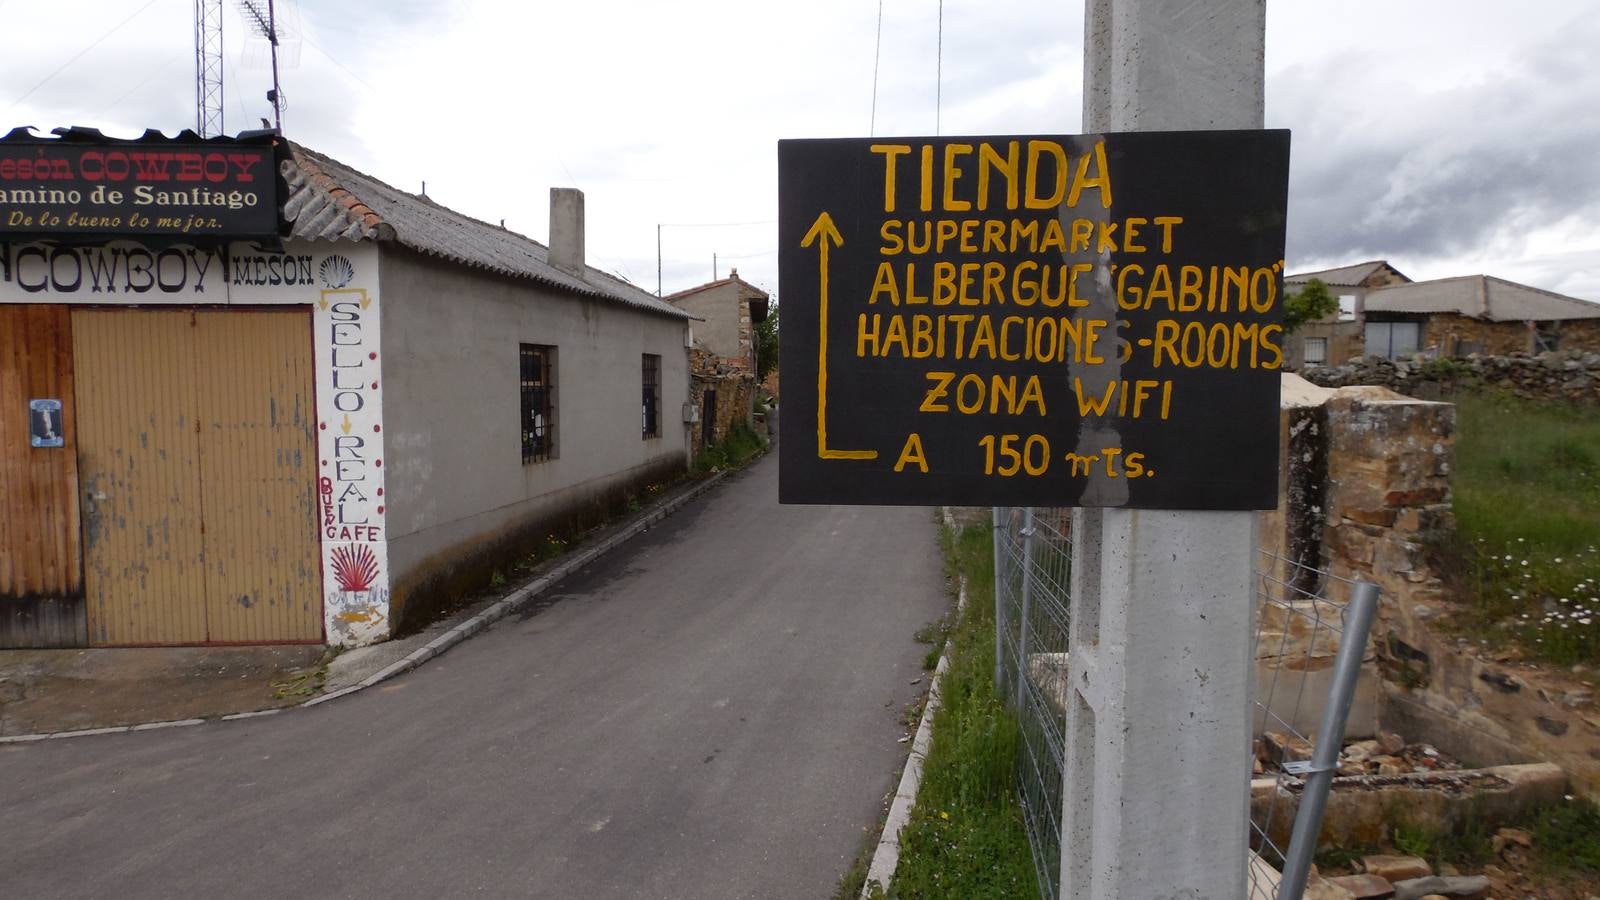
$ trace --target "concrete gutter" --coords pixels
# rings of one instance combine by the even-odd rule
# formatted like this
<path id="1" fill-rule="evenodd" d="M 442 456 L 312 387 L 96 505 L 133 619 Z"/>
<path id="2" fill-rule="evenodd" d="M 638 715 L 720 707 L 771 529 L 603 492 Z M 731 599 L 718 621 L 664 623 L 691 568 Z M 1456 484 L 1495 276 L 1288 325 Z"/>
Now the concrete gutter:
<path id="1" fill-rule="evenodd" d="M 124 733 L 200 725 L 210 721 L 233 721 L 275 715 L 291 709 L 311 707 L 360 691 L 415 668 L 524 607 L 564 579 L 658 523 L 720 482 L 729 472 L 725 470 L 685 488 L 606 534 L 603 538 L 556 560 L 555 564 L 512 593 L 478 611 L 465 613 L 461 621 L 440 623 L 426 633 L 342 654 L 330 666 L 330 679 L 339 686 L 294 706 L 273 708 L 229 714 L 213 719 L 195 718 L 118 726 L 0 737 L 1 744 Z M 370 673 L 357 675 L 365 670 L 364 661 L 393 659 Z M 334 678 L 332 671 L 336 666 L 347 674 L 346 679 Z M 406 648 L 417 641 L 422 643 L 406 653 Z"/>
<path id="2" fill-rule="evenodd" d="M 948 641 L 938 660 L 918 727 L 892 803 L 863 885 L 861 898 L 868 900 L 874 882 L 886 892 L 897 868 L 900 852 L 900 833 L 910 820 L 910 815 L 920 789 L 923 767 L 931 742 L 932 720 L 941 703 L 942 678 L 949 668 Z M 962 575 L 957 600 L 957 617 L 966 606 L 966 578 Z M 943 508 L 945 526 L 955 527 L 955 521 L 948 508 Z"/>

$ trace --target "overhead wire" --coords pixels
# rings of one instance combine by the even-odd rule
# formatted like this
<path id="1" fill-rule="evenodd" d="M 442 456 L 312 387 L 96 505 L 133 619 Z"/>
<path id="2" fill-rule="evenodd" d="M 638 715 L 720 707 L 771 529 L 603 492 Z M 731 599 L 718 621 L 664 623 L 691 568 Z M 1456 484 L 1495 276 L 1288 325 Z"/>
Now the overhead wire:
<path id="1" fill-rule="evenodd" d="M 869 136 L 875 136 L 875 123 L 879 76 L 879 66 L 881 58 L 883 7 L 884 0 L 879 0 L 878 8 L 873 75 L 871 110 L 869 124 Z"/>
<path id="2" fill-rule="evenodd" d="M 18 97 L 7 107 L 8 111 L 14 108 L 42 87 L 94 49 L 153 5 L 158 0 L 147 0 L 147 2 L 133 13 L 104 33 L 92 43 L 66 61 Z"/>
<path id="3" fill-rule="evenodd" d="M 706 223 L 702 222 L 692 223 L 658 223 L 658 227 L 739 227 L 775 224 L 777 220 L 758 220 L 760 221 Z"/>
<path id="4" fill-rule="evenodd" d="M 938 5 L 936 59 L 936 112 L 935 133 L 937 137 L 941 132 L 942 98 L 942 34 L 943 0 L 939 0 Z"/>

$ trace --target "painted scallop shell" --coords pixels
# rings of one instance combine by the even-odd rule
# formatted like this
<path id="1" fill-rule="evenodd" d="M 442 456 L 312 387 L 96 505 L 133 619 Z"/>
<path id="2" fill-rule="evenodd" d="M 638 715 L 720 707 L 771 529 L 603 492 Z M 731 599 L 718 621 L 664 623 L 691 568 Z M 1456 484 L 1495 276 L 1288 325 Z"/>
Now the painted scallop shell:
<path id="1" fill-rule="evenodd" d="M 322 281 L 327 288 L 332 289 L 342 288 L 350 283 L 354 276 L 354 267 L 350 260 L 344 256 L 335 254 L 327 257 L 320 265 L 319 274 Z"/>

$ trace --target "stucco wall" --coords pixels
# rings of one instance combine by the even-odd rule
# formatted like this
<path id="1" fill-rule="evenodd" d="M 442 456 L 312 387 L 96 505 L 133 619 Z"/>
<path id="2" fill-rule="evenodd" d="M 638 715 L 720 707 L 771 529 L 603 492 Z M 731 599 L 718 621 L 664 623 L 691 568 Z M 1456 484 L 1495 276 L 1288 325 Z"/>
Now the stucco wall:
<path id="1" fill-rule="evenodd" d="M 519 551 L 510 542 L 533 540 L 585 506 L 633 482 L 642 483 L 682 471 L 687 461 L 687 432 L 680 413 L 689 393 L 684 321 L 629 309 L 611 301 L 582 299 L 518 281 L 464 269 L 386 245 L 380 262 L 385 294 L 384 316 L 389 553 L 397 603 L 419 608 L 414 594 L 462 581 L 461 565 L 496 564 L 496 558 Z M 519 353 L 521 342 L 556 346 L 556 459 L 526 464 L 521 459 Z M 641 356 L 646 352 L 661 355 L 660 437 L 645 439 L 641 433 Z"/>
<path id="2" fill-rule="evenodd" d="M 675 299 L 671 303 L 691 315 L 696 315 L 705 321 L 694 323 L 694 342 L 735 365 L 753 366 L 750 338 L 750 310 L 742 295 L 741 284 L 731 281 Z"/>

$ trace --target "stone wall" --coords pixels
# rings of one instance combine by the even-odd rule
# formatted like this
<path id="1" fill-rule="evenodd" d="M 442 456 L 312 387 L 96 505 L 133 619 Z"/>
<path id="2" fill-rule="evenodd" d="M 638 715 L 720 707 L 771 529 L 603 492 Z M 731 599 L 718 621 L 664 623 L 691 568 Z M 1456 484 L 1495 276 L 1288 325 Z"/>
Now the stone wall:
<path id="1" fill-rule="evenodd" d="M 1305 365 L 1305 343 L 1307 338 L 1319 338 L 1327 341 L 1325 361 L 1329 365 L 1336 365 L 1363 355 L 1365 350 L 1364 331 L 1362 323 L 1354 321 L 1319 321 L 1306 323 L 1285 338 L 1285 362 L 1289 367 L 1297 370 Z"/>
<path id="2" fill-rule="evenodd" d="M 1465 356 L 1470 354 L 1501 355 L 1529 352 L 1534 349 L 1533 329 L 1529 323 L 1520 321 L 1492 321 L 1454 314 L 1441 313 L 1421 318 L 1420 346 L 1429 350 L 1447 356 Z"/>
<path id="3" fill-rule="evenodd" d="M 1377 583 L 1382 595 L 1369 662 L 1387 670 L 1385 629 L 1413 599 L 1436 599 L 1443 589 L 1441 580 L 1427 568 L 1424 533 L 1449 523 L 1449 472 L 1453 448 L 1453 406 L 1414 400 L 1377 387 L 1318 388 L 1293 375 L 1285 375 L 1281 406 L 1279 509 L 1261 513 L 1257 533 L 1261 588 L 1277 602 L 1263 606 L 1257 657 L 1261 680 L 1269 678 L 1291 697 L 1324 695 L 1339 640 L 1322 623 L 1338 604 L 1349 602 L 1351 580 Z M 1351 735 L 1374 734 L 1378 724 L 1380 699 L 1375 668 L 1363 681 L 1349 722 Z M 1308 702 L 1298 718 L 1286 709 L 1272 711 L 1306 733 L 1315 729 L 1320 703 Z"/>
<path id="4" fill-rule="evenodd" d="M 1262 513 L 1257 527 L 1267 585 L 1295 597 L 1303 590 L 1336 595 L 1343 578 L 1377 583 L 1382 595 L 1368 655 L 1372 668 L 1363 675 L 1348 733 L 1358 737 L 1377 727 L 1431 743 L 1470 765 L 1504 765 L 1549 759 L 1567 771 L 1577 792 L 1600 797 L 1600 721 L 1591 692 L 1555 671 L 1516 665 L 1514 653 L 1488 653 L 1471 641 L 1435 626 L 1439 617 L 1458 601 L 1432 563 L 1429 545 L 1433 534 L 1451 529 L 1454 405 L 1412 399 L 1377 386 L 1322 389 L 1286 374 L 1283 409 L 1281 509 Z M 1258 666 L 1275 671 L 1277 690 L 1322 697 L 1334 647 L 1282 612 L 1268 607 L 1263 616 Z M 1325 569 L 1335 579 L 1310 585 L 1296 580 L 1297 569 L 1279 557 Z M 1304 731 L 1316 727 L 1313 714 L 1292 724 Z"/>
<path id="5" fill-rule="evenodd" d="M 702 348 L 689 350 L 691 379 L 690 402 L 704 416 L 706 390 L 716 391 L 715 409 L 712 418 L 713 428 L 712 443 L 718 443 L 725 440 L 734 422 L 742 421 L 750 425 L 757 384 L 753 374 L 743 366 Z M 691 439 L 694 454 L 698 454 L 705 446 L 705 426 L 703 421 L 693 426 Z"/>
<path id="6" fill-rule="evenodd" d="M 1298 374 L 1319 386 L 1379 385 L 1407 395 L 1446 396 L 1459 390 L 1485 386 L 1500 388 L 1530 399 L 1567 401 L 1600 405 L 1600 351 L 1560 350 L 1534 356 L 1523 354 L 1504 356 L 1473 356 L 1462 359 L 1428 360 L 1387 360 L 1370 356 L 1337 367 L 1307 367 Z M 1587 322 L 1568 324 L 1589 327 Z M 1600 332 L 1599 323 L 1593 329 Z"/>

